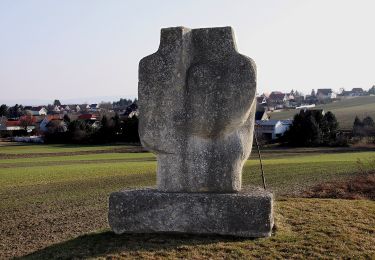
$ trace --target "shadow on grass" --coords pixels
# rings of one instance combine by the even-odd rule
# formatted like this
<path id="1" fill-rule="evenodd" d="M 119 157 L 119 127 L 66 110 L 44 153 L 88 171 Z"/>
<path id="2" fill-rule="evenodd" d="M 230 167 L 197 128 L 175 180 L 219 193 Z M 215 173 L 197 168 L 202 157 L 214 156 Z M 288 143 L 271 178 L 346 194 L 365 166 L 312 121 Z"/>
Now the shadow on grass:
<path id="1" fill-rule="evenodd" d="M 228 236 L 200 235 L 174 234 L 127 234 L 117 235 L 109 231 L 105 231 L 100 233 L 94 233 L 77 237 L 77 238 L 47 247 L 28 255 L 18 258 L 19 259 L 55 259 L 90 258 L 104 256 L 121 252 L 137 252 L 167 250 L 175 249 L 181 246 L 187 246 L 202 245 L 220 242 L 232 242 L 248 240 L 250 238 L 240 238 Z"/>

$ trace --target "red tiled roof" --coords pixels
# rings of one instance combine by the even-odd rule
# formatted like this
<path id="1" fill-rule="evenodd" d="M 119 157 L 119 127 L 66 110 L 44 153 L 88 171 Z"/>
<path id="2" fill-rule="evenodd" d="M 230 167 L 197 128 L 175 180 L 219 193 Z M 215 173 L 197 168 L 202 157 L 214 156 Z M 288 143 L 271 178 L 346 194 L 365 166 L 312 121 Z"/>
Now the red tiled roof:
<path id="1" fill-rule="evenodd" d="M 48 116 L 47 114 L 47 119 L 50 120 L 62 119 L 60 118 L 60 114 L 49 114 Z"/>
<path id="2" fill-rule="evenodd" d="M 94 114 L 83 114 L 79 116 L 78 119 L 85 120 L 95 119 L 98 117 Z"/>
<path id="3" fill-rule="evenodd" d="M 33 122 L 31 123 L 35 123 L 37 120 L 37 118 L 33 116 L 27 115 L 25 116 L 21 116 L 19 120 L 21 121 L 23 120 L 27 120 Z"/>
<path id="4" fill-rule="evenodd" d="M 20 121 L 18 120 L 14 120 L 16 121 L 7 121 L 6 124 L 7 127 L 18 126 L 20 126 Z"/>
<path id="5" fill-rule="evenodd" d="M 15 126 L 21 126 L 21 122 L 24 120 L 27 120 L 30 124 L 31 125 L 35 124 L 37 120 L 37 118 L 33 116 L 26 115 L 19 117 L 19 120 L 9 120 L 6 122 L 6 126 L 8 127 Z"/>

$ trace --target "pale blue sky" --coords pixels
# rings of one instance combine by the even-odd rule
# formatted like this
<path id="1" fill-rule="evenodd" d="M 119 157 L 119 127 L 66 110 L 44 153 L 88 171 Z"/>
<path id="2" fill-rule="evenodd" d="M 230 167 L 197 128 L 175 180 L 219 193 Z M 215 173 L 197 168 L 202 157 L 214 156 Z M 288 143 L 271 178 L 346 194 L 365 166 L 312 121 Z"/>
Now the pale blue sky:
<path id="1" fill-rule="evenodd" d="M 137 75 L 138 63 L 141 58 L 158 50 L 160 28 L 183 25 L 190 28 L 232 25 L 235 31 L 239 51 L 255 60 L 258 68 L 258 92 L 275 90 L 288 91 L 295 88 L 309 94 L 312 88 L 343 88 L 362 87 L 368 90 L 375 82 L 375 19 L 374 15 L 375 1 L 369 0 L 346 1 L 340 0 L 316 0 L 312 1 L 294 0 L 225 1 L 215 0 L 172 1 L 78 0 L 0 0 L 0 103 L 15 101 L 34 103 L 59 98 L 64 102 L 71 100 L 93 101 L 94 97 L 114 99 L 122 97 L 135 97 L 137 93 Z"/>

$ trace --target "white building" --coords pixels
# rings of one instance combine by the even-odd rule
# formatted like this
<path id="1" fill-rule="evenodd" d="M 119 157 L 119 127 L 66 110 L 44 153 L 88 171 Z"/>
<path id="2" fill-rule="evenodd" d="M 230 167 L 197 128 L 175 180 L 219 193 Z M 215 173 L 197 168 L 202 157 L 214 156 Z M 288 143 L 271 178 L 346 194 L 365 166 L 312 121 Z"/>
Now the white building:
<path id="1" fill-rule="evenodd" d="M 292 124 L 293 120 L 256 120 L 255 127 L 256 134 L 259 136 L 264 136 L 265 138 L 274 140 L 284 135 L 287 130 L 289 129 Z"/>
<path id="2" fill-rule="evenodd" d="M 336 93 L 334 93 L 332 89 L 318 89 L 316 95 L 317 99 L 322 100 L 333 99 L 337 97 Z"/>
<path id="3" fill-rule="evenodd" d="M 24 110 L 30 115 L 35 116 L 47 115 L 47 111 L 48 112 L 46 108 L 44 107 L 32 107 L 29 109 Z"/>

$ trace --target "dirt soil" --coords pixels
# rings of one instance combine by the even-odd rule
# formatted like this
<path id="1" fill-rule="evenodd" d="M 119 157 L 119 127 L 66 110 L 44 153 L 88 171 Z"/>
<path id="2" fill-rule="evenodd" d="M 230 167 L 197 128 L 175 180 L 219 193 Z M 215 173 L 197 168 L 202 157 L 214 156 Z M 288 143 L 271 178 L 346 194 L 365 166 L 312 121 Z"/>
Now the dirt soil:
<path id="1" fill-rule="evenodd" d="M 60 201 L 56 200 L 53 204 L 46 202 L 38 202 L 14 209 L 3 210 L 0 214 L 2 221 L 0 228 L 0 232 L 2 237 L 0 247 L 0 259 L 6 259 L 23 255 L 41 249 L 49 245 L 73 238 L 78 235 L 87 233 L 102 229 L 107 227 L 106 213 L 108 207 L 102 206 L 107 204 L 107 196 L 96 197 L 97 202 L 91 201 L 83 201 L 66 203 L 66 201 Z"/>

